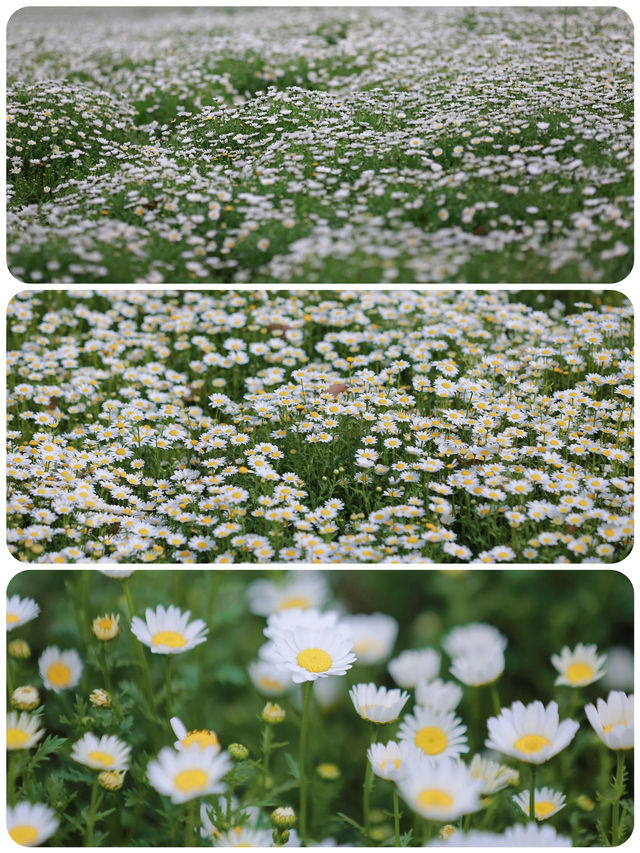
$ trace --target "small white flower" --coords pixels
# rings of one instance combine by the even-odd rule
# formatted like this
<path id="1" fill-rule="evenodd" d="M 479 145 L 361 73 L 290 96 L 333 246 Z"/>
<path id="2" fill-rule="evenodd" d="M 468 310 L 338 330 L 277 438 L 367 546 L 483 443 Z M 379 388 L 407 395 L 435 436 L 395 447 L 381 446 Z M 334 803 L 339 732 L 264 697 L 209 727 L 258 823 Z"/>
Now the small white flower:
<path id="1" fill-rule="evenodd" d="M 412 688 L 420 681 L 431 681 L 440 673 L 441 657 L 437 651 L 431 648 L 424 648 L 415 650 L 406 650 L 389 662 L 388 670 L 395 682 L 401 687 L 407 689 Z"/>
<path id="2" fill-rule="evenodd" d="M 395 742 L 391 741 L 386 744 L 376 743 L 371 745 L 367 753 L 367 757 L 371 765 L 374 774 L 385 780 L 396 781 L 405 771 L 405 762 L 418 760 L 422 753 L 416 746 L 408 741 Z"/>
<path id="3" fill-rule="evenodd" d="M 601 678 L 605 673 L 604 666 L 607 660 L 606 655 L 598 655 L 596 645 L 586 645 L 579 643 L 572 651 L 567 645 L 561 649 L 561 653 L 552 655 L 551 662 L 559 674 L 554 683 L 556 685 L 565 685 L 573 687 L 581 687 L 592 683 Z"/>
<path id="4" fill-rule="evenodd" d="M 38 662 L 39 671 L 46 688 L 53 690 L 57 693 L 63 690 L 75 687 L 80 680 L 84 668 L 79 654 L 73 649 L 62 651 L 56 646 L 50 646 L 45 649 Z"/>
<path id="5" fill-rule="evenodd" d="M 354 651 L 360 664 L 377 664 L 387 659 L 390 654 L 398 632 L 398 622 L 392 617 L 381 613 L 349 615 L 342 619 L 341 626 L 346 632 L 352 634 Z"/>
<path id="6" fill-rule="evenodd" d="M 421 706 L 430 708 L 437 711 L 453 711 L 459 703 L 462 697 L 463 692 L 461 687 L 453 682 L 445 681 L 439 678 L 429 681 L 420 681 L 415 686 L 415 693 L 416 703 Z"/>
<path id="7" fill-rule="evenodd" d="M 540 789 L 535 788 L 534 795 L 534 815 L 536 820 L 541 821 L 549 818 L 562 809 L 566 803 L 566 797 L 562 793 L 545 786 Z M 529 791 L 524 791 L 511 797 L 527 816 L 529 816 Z"/>
<path id="8" fill-rule="evenodd" d="M 150 761 L 147 770 L 148 781 L 159 793 L 170 797 L 173 804 L 180 804 L 197 797 L 226 792 L 226 786 L 221 780 L 231 768 L 231 760 L 226 752 L 219 753 L 212 747 L 200 748 L 196 745 L 178 751 L 168 746 L 162 749 L 157 758 Z"/>
<path id="9" fill-rule="evenodd" d="M 44 729 L 40 728 L 39 719 L 25 712 L 19 714 L 15 711 L 11 711 L 7 716 L 6 721 L 6 743 L 8 751 L 17 750 L 28 749 L 36 745 L 45 733 Z"/>
<path id="10" fill-rule="evenodd" d="M 411 714 L 404 717 L 400 726 L 398 734 L 401 740 L 406 740 L 414 744 L 426 755 L 433 759 L 456 758 L 461 754 L 469 751 L 466 735 L 467 728 L 453 712 L 438 712 L 428 708 L 417 706 Z"/>
<path id="11" fill-rule="evenodd" d="M 19 595 L 14 595 L 6 598 L 6 617 L 7 631 L 11 631 L 15 628 L 23 625 L 37 617 L 40 611 L 39 605 L 31 598 L 27 598 L 21 599 Z"/>
<path id="12" fill-rule="evenodd" d="M 104 735 L 99 738 L 91 732 L 86 732 L 82 738 L 73 744 L 71 758 L 80 763 L 97 770 L 127 770 L 129 766 L 129 756 L 131 747 L 113 735 Z"/>
<path id="13" fill-rule="evenodd" d="M 550 702 L 546 707 L 539 700 L 526 705 L 518 701 L 509 708 L 502 708 L 499 717 L 490 717 L 487 724 L 489 736 L 485 743 L 486 747 L 519 759 L 527 763 L 540 764 L 546 762 L 569 744 L 579 728 L 579 724 L 570 718 L 559 722 L 558 707 L 557 702 Z"/>
<path id="14" fill-rule="evenodd" d="M 378 687 L 373 683 L 365 684 L 361 683 L 353 686 L 348 693 L 356 711 L 364 720 L 379 724 L 385 724 L 395 721 L 398 717 L 409 698 L 409 694 L 397 688 L 388 690 L 385 686 Z"/>
<path id="15" fill-rule="evenodd" d="M 466 767 L 461 763 L 452 759 L 435 762 L 424 760 L 408 763 L 406 772 L 397 781 L 399 793 L 411 808 L 425 819 L 443 822 L 456 821 L 460 816 L 477 811 L 480 807 L 480 786 L 478 781 L 471 778 Z"/>
<path id="16" fill-rule="evenodd" d="M 212 748 L 218 753 L 221 748 L 217 734 L 212 730 L 194 730 L 188 731 L 182 722 L 178 717 L 172 717 L 170 723 L 175 735 L 179 739 L 173 744 L 177 750 L 187 748 L 196 745 L 201 749 L 208 748 Z"/>
<path id="17" fill-rule="evenodd" d="M 206 640 L 208 629 L 203 620 L 197 619 L 189 623 L 190 611 L 182 612 L 178 607 L 171 605 L 166 609 L 161 605 L 154 611 L 148 607 L 145 613 L 145 621 L 135 616 L 131 624 L 131 630 L 137 638 L 151 649 L 152 653 L 163 654 L 179 654 L 193 648 Z"/>
<path id="18" fill-rule="evenodd" d="M 590 724 L 602 742 L 609 748 L 615 750 L 624 750 L 633 748 L 634 742 L 634 694 L 628 695 L 621 691 L 611 691 L 606 700 L 599 698 L 595 706 L 590 703 L 585 706 L 585 712 Z"/>
<path id="19" fill-rule="evenodd" d="M 6 824 L 8 833 L 14 842 L 22 846 L 37 846 L 42 844 L 50 838 L 57 830 L 59 823 L 54 811 L 49 807 L 40 803 L 19 802 L 13 807 L 7 807 Z"/>

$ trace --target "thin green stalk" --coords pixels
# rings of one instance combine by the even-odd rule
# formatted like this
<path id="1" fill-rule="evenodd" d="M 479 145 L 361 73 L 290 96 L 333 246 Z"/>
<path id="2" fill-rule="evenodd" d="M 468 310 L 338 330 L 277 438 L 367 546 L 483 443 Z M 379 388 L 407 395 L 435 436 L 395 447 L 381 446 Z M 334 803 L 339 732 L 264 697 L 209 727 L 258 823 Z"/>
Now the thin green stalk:
<path id="1" fill-rule="evenodd" d="M 299 817 L 300 837 L 303 842 L 307 839 L 307 787 L 306 764 L 306 753 L 311 702 L 313 689 L 313 681 L 304 682 L 303 689 L 303 709 L 301 722 L 299 746 L 299 759 L 298 763 L 299 775 L 300 801 Z"/>
<path id="2" fill-rule="evenodd" d="M 99 803 L 101 798 L 99 789 L 98 774 L 96 774 L 93 782 L 91 794 L 90 809 L 87 823 L 84 846 L 87 847 L 93 846 L 93 839 L 94 829 Z"/>
<path id="3" fill-rule="evenodd" d="M 17 800 L 17 780 L 20 773 L 22 760 L 22 751 L 12 751 L 8 752 L 8 761 L 6 787 L 7 805 L 14 806 Z"/>
<path id="4" fill-rule="evenodd" d="M 269 767 L 272 739 L 272 726 L 266 723 L 263 742 L 263 790 L 266 791 L 268 775 L 269 773 Z"/>
<path id="5" fill-rule="evenodd" d="M 363 790 L 363 818 L 365 834 L 365 841 L 369 840 L 371 835 L 370 816 L 370 799 L 373 782 L 372 764 L 367 757 Z M 370 724 L 370 746 L 377 742 L 377 726 L 374 724 Z"/>
<path id="6" fill-rule="evenodd" d="M 530 788 L 529 795 L 529 821 L 535 821 L 535 788 L 536 772 L 537 768 L 535 764 L 531 764 Z"/>
<path id="7" fill-rule="evenodd" d="M 8 657 L 7 660 L 6 672 L 7 686 L 9 697 L 13 692 L 14 688 L 13 671 L 13 663 L 10 657 Z"/>
<path id="8" fill-rule="evenodd" d="M 109 692 L 111 692 L 111 685 L 108 665 L 106 653 L 106 645 L 104 641 L 99 641 L 100 647 L 100 658 L 102 674 L 105 688 Z"/>
<path id="9" fill-rule="evenodd" d="M 158 719 L 159 715 L 154 692 L 150 668 L 144 651 L 143 644 L 135 638 L 134 642 L 137 650 L 139 665 L 146 683 L 148 699 L 155 718 Z M 124 578 L 122 582 L 130 621 L 134 620 L 135 608 L 131 592 L 128 581 L 128 578 Z"/>
<path id="10" fill-rule="evenodd" d="M 617 758 L 616 773 L 614 785 L 615 797 L 612 806 L 612 819 L 611 840 L 612 846 L 617 846 L 621 843 L 620 832 L 620 801 L 624 793 L 624 750 L 617 750 Z"/>
<path id="11" fill-rule="evenodd" d="M 394 783 L 393 798 L 394 826 L 394 843 L 395 847 L 400 847 L 400 825 L 399 802 L 399 797 L 397 788 Z"/>
<path id="12" fill-rule="evenodd" d="M 490 686 L 493 705 L 496 716 L 500 716 L 502 706 L 501 705 L 497 683 L 495 680 Z"/>
<path id="13" fill-rule="evenodd" d="M 196 846 L 195 826 L 196 825 L 198 798 L 193 798 L 187 805 L 187 809 L 185 833 L 184 846 Z"/>
<path id="14" fill-rule="evenodd" d="M 167 709 L 169 718 L 173 717 L 173 709 L 172 682 L 172 656 L 170 653 L 167 657 L 167 662 L 165 670 L 166 684 L 166 695 Z"/>

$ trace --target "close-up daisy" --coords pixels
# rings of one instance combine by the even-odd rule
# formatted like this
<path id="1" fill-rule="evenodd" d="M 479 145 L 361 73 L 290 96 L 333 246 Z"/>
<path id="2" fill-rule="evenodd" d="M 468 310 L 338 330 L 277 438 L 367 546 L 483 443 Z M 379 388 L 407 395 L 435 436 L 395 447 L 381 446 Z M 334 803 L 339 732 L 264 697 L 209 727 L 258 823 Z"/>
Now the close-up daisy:
<path id="1" fill-rule="evenodd" d="M 431 681 L 440 674 L 441 656 L 435 649 L 429 648 L 404 650 L 388 663 L 388 670 L 394 680 L 399 687 L 407 689 L 413 688 L 419 681 Z"/>
<path id="2" fill-rule="evenodd" d="M 17 627 L 21 626 L 36 618 L 40 611 L 39 605 L 31 597 L 22 598 L 18 595 L 13 595 L 6 598 L 6 617 L 7 631 L 11 631 Z"/>
<path id="3" fill-rule="evenodd" d="M 53 809 L 43 803 L 32 803 L 22 801 L 11 807 L 7 807 L 6 824 L 8 834 L 14 842 L 22 846 L 39 846 L 45 842 L 54 835 L 58 828 L 59 822 Z"/>
<path id="4" fill-rule="evenodd" d="M 37 744 L 39 740 L 43 737 L 45 730 L 40 727 L 40 722 L 39 718 L 28 713 L 23 712 L 19 714 L 15 711 L 11 711 L 7 716 L 6 724 L 7 728 L 6 737 L 7 750 L 11 751 L 16 750 L 30 749 Z"/>
<path id="5" fill-rule="evenodd" d="M 66 689 L 70 689 L 76 686 L 80 680 L 83 670 L 83 663 L 78 653 L 73 649 L 62 651 L 56 646 L 50 646 L 45 649 L 38 661 L 39 672 L 45 687 L 58 693 Z"/>
<path id="6" fill-rule="evenodd" d="M 131 630 L 137 638 L 151 649 L 152 653 L 161 654 L 179 654 L 189 650 L 206 641 L 208 629 L 203 620 L 199 619 L 189 622 L 190 610 L 184 612 L 172 604 L 166 609 L 160 604 L 155 611 L 148 607 L 145 612 L 145 621 L 138 617 L 134 617 L 131 624 Z"/>
<path id="7" fill-rule="evenodd" d="M 559 674 L 554 683 L 556 685 L 566 685 L 572 687 L 581 687 L 592 683 L 603 677 L 606 671 L 605 666 L 607 659 L 607 655 L 598 655 L 597 646 L 579 643 L 572 651 L 568 646 L 564 646 L 559 654 L 551 655 L 551 662 Z"/>
<path id="8" fill-rule="evenodd" d="M 534 816 L 537 821 L 545 820 L 553 816 L 565 806 L 566 802 L 566 798 L 564 794 L 546 786 L 540 789 L 536 788 L 534 792 L 535 797 L 534 802 Z M 530 791 L 524 791 L 512 796 L 512 799 L 527 816 L 529 816 L 530 800 Z"/>
<path id="9" fill-rule="evenodd" d="M 204 729 L 188 731 L 182 722 L 178 717 L 171 717 L 170 724 L 174 733 L 178 739 L 174 744 L 175 749 L 186 749 L 196 744 L 200 749 L 208 748 L 212 748 L 218 753 L 221 748 L 217 734 L 212 730 Z"/>
<path id="10" fill-rule="evenodd" d="M 595 705 L 591 703 L 587 704 L 584 709 L 588 720 L 598 737 L 611 750 L 625 750 L 632 749 L 634 745 L 634 694 L 628 695 L 622 691 L 610 691 L 606 700 L 599 698 Z"/>
<path id="11" fill-rule="evenodd" d="M 86 732 L 81 739 L 73 744 L 71 756 L 74 760 L 95 770 L 105 770 L 114 771 L 127 770 L 129 766 L 129 756 L 132 748 L 114 735 L 103 735 L 98 738 L 93 732 Z"/>
<path id="12" fill-rule="evenodd" d="M 425 819 L 441 822 L 452 822 L 463 816 L 480 810 L 480 783 L 470 776 L 467 769 L 463 764 L 451 759 L 434 762 L 424 759 L 406 764 L 406 770 L 397 781 L 399 793 L 413 811 Z"/>
<path id="13" fill-rule="evenodd" d="M 398 736 L 402 741 L 406 740 L 414 744 L 427 756 L 433 759 L 458 758 L 461 753 L 465 753 L 469 751 L 466 734 L 467 728 L 453 712 L 439 712 L 427 707 L 416 706 L 412 714 L 404 716 L 398 731 Z"/>
<path id="14" fill-rule="evenodd" d="M 280 665 L 288 670 L 294 683 L 300 683 L 314 680 L 332 675 L 345 675 L 357 658 L 352 651 L 352 640 L 346 635 L 338 632 L 313 630 L 300 627 L 292 630 L 285 630 L 273 636 L 274 650 L 278 657 Z"/>
<path id="15" fill-rule="evenodd" d="M 396 721 L 409 698 L 409 693 L 398 688 L 390 689 L 379 687 L 372 683 L 362 683 L 353 686 L 348 693 L 356 711 L 364 720 L 378 724 L 385 724 Z"/>
<path id="16" fill-rule="evenodd" d="M 170 747 L 163 748 L 155 759 L 149 762 L 147 769 L 147 777 L 150 783 L 159 793 L 169 797 L 174 804 L 183 803 L 197 797 L 225 793 L 226 785 L 222 780 L 232 767 L 228 752 L 220 752 L 212 747 L 199 748 L 196 744 L 188 748 L 177 750 Z"/>
<path id="17" fill-rule="evenodd" d="M 558 706 L 554 700 L 545 707 L 539 700 L 526 705 L 517 700 L 510 708 L 502 708 L 499 717 L 490 717 L 487 722 L 489 736 L 485 742 L 486 747 L 532 764 L 543 764 L 563 749 L 571 742 L 579 727 L 579 723 L 571 719 L 559 721 Z"/>

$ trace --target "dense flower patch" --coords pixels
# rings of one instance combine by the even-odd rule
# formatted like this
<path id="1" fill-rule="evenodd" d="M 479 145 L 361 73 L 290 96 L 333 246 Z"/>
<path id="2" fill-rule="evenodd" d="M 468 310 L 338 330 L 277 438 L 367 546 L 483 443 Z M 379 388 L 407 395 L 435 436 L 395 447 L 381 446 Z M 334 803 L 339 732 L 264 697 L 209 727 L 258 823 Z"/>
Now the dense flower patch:
<path id="1" fill-rule="evenodd" d="M 8 260 L 15 277 L 31 282 L 482 282 L 619 281 L 632 267 L 633 139 L 633 37 L 631 20 L 620 10 L 608 8 L 264 8 L 253 9 L 27 10 L 14 16 L 8 29 Z"/>
<path id="2" fill-rule="evenodd" d="M 8 310 L 8 536 L 11 552 L 26 561 L 301 562 L 604 562 L 622 559 L 632 546 L 632 411 L 633 389 L 632 308 L 621 294 L 607 293 L 577 302 L 574 294 L 389 291 L 161 291 L 86 291 L 19 293 Z"/>

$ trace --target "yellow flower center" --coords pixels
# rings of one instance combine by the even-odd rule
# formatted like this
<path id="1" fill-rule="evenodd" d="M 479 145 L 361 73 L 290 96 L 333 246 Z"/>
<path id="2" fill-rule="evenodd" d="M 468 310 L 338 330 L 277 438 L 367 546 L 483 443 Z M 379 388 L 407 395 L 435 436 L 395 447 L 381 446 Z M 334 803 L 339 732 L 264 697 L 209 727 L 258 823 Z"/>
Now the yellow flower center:
<path id="1" fill-rule="evenodd" d="M 161 631 L 154 635 L 152 641 L 155 646 L 163 645 L 172 648 L 182 647 L 186 644 L 186 640 L 184 636 L 178 632 L 169 630 Z"/>
<path id="2" fill-rule="evenodd" d="M 114 762 L 114 758 L 110 755 L 106 753 L 99 751 L 94 750 L 88 754 L 88 757 L 91 761 L 100 766 L 107 767 L 111 766 Z"/>
<path id="3" fill-rule="evenodd" d="M 203 790 L 207 784 L 208 778 L 207 774 L 202 769 L 192 769 L 182 771 L 175 776 L 174 781 L 175 786 L 181 791 L 188 792 L 198 790 Z"/>
<path id="4" fill-rule="evenodd" d="M 402 762 L 402 758 L 398 758 L 391 760 L 386 760 L 381 763 L 381 768 L 382 772 L 385 772 L 385 768 L 389 763 L 393 763 L 395 769 L 397 770 L 400 766 Z"/>
<path id="5" fill-rule="evenodd" d="M 29 735 L 21 729 L 17 728 L 7 729 L 6 741 L 7 739 L 7 749 L 18 749 L 22 748 L 23 744 L 29 739 Z"/>
<path id="6" fill-rule="evenodd" d="M 588 665 L 584 663 L 574 663 L 567 668 L 566 675 L 567 679 L 573 684 L 576 685 L 589 680 L 593 677 L 593 669 Z"/>
<path id="7" fill-rule="evenodd" d="M 293 608 L 300 608 L 305 609 L 309 607 L 310 603 L 308 597 L 304 596 L 294 597 L 293 596 L 284 599 L 281 601 L 278 609 L 283 610 Z"/>
<path id="8" fill-rule="evenodd" d="M 18 617 L 16 614 L 12 613 L 7 613 L 7 624 L 13 624 L 19 621 Z"/>
<path id="9" fill-rule="evenodd" d="M 441 753 L 446 747 L 448 742 L 446 734 L 442 729 L 436 727 L 428 726 L 419 730 L 415 736 L 415 744 L 426 753 L 430 755 L 435 755 Z"/>
<path id="10" fill-rule="evenodd" d="M 440 789 L 424 789 L 418 796 L 418 801 L 421 806 L 426 807 L 430 807 L 434 806 L 444 808 L 450 808 L 453 803 L 453 799 L 449 793 Z"/>
<path id="11" fill-rule="evenodd" d="M 325 672 L 332 666 L 332 660 L 329 654 L 323 650 L 318 648 L 310 648 L 304 650 L 298 655 L 297 660 L 298 665 L 310 672 L 318 673 Z"/>
<path id="12" fill-rule="evenodd" d="M 534 808 L 536 817 L 541 818 L 545 817 L 554 811 L 555 807 L 554 803 L 549 801 L 535 802 L 535 808 Z"/>
<path id="13" fill-rule="evenodd" d="M 528 755 L 534 753 L 540 752 L 544 747 L 550 745 L 550 741 L 542 735 L 534 734 L 527 734 L 516 740 L 513 746 L 515 749 Z"/>
<path id="14" fill-rule="evenodd" d="M 272 679 L 266 677 L 262 677 L 259 681 L 260 686 L 266 689 L 270 689 L 279 690 L 283 687 L 282 683 Z"/>
<path id="15" fill-rule="evenodd" d="M 18 825 L 9 830 L 10 837 L 18 844 L 25 846 L 32 846 L 37 841 L 38 835 L 38 831 L 35 827 L 28 825 Z"/>
<path id="16" fill-rule="evenodd" d="M 354 651 L 357 657 L 360 657 L 369 653 L 376 653 L 380 654 L 384 653 L 385 648 L 382 642 L 374 638 L 363 638 L 365 639 L 357 640 L 354 644 Z"/>
<path id="17" fill-rule="evenodd" d="M 617 721 L 604 726 L 602 730 L 605 734 L 610 732 L 615 726 L 627 726 L 627 721 L 621 721 Z"/>
<path id="18" fill-rule="evenodd" d="M 211 745 L 216 746 L 220 745 L 218 739 L 215 733 L 209 730 L 195 730 L 190 732 L 180 741 L 183 746 L 188 747 L 197 744 L 202 749 Z"/>
<path id="19" fill-rule="evenodd" d="M 49 682 L 55 687 L 64 687 L 68 685 L 71 679 L 71 673 L 69 667 L 60 662 L 56 662 L 49 667 L 47 674 Z"/>

